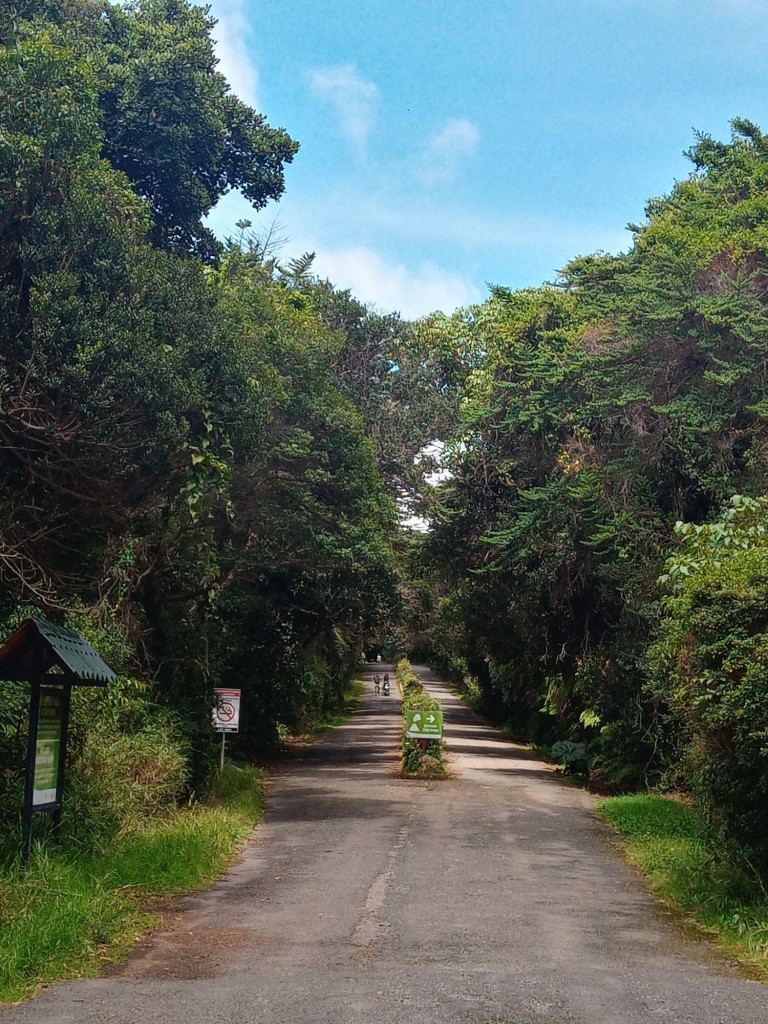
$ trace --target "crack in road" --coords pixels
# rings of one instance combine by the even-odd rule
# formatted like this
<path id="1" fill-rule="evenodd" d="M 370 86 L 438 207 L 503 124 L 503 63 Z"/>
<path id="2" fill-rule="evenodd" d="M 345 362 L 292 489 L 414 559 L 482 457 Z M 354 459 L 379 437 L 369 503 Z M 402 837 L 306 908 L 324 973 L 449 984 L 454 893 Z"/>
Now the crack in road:
<path id="1" fill-rule="evenodd" d="M 385 905 L 388 892 L 395 875 L 396 861 L 399 853 L 405 847 L 410 830 L 410 824 L 400 826 L 397 839 L 389 853 L 387 865 L 371 884 L 365 900 L 363 916 L 355 929 L 352 938 L 353 945 L 370 948 L 375 942 L 384 940 L 390 927 L 390 923 L 381 913 Z"/>

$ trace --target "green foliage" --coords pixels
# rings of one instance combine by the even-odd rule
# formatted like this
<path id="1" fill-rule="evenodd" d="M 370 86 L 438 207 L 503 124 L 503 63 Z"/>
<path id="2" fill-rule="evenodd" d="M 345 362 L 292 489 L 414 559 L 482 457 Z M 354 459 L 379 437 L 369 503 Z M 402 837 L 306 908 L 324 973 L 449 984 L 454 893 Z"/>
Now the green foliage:
<path id="1" fill-rule="evenodd" d="M 183 792 L 188 772 L 187 747 L 177 723 L 167 711 L 158 707 L 146 685 L 125 677 L 105 688 L 85 688 L 74 691 L 71 710 L 66 793 L 62 823 L 62 841 L 66 846 L 86 852 L 102 850 L 118 835 L 146 828 L 150 823 L 172 815 Z M 16 743 L 3 751 L 6 783 L 0 793 L 0 821 L 3 825 L 0 858 L 13 859 L 20 848 L 24 757 L 21 740 L 26 740 L 28 697 L 25 687 L 14 686 L 16 698 L 11 705 L 17 711 L 10 727 L 0 725 L 0 734 L 16 738 Z M 50 823 L 45 818 L 38 822 L 38 832 L 42 835 Z"/>
<path id="2" fill-rule="evenodd" d="M 222 246 L 201 222 L 223 194 L 237 187 L 256 209 L 281 196 L 284 188 L 283 166 L 291 161 L 299 147 L 284 130 L 271 128 L 263 117 L 232 94 L 224 77 L 218 71 L 211 34 L 216 23 L 205 8 L 184 0 L 133 0 L 129 4 L 96 0 L 35 0 L 5 29 L 22 39 L 42 24 L 51 28 L 92 71 L 91 84 L 97 96 L 102 156 L 126 176 L 151 213 L 150 237 L 155 244 L 173 251 L 194 253 L 208 262 L 221 254 Z"/>
<path id="3" fill-rule="evenodd" d="M 402 515 L 423 514 L 429 504 L 431 491 L 425 480 L 436 467 L 434 457 L 429 454 L 435 442 L 447 440 L 456 430 L 461 386 L 466 368 L 454 350 L 453 342 L 434 326 L 439 317 L 413 324 L 402 321 L 398 314 L 379 314 L 353 298 L 349 292 L 335 289 L 330 283 L 307 274 L 308 265 L 299 263 L 294 269 L 302 273 L 282 274 L 292 287 L 305 293 L 323 324 L 338 338 L 339 345 L 334 357 L 334 371 L 345 395 L 352 400 L 363 415 L 367 436 L 371 439 L 380 471 L 391 493 L 396 494 Z"/>
<path id="4" fill-rule="evenodd" d="M 106 849 L 89 856 L 80 849 L 59 851 L 36 847 L 29 868 L 24 871 L 17 861 L 0 867 L 0 903 L 3 908 L 3 927 L 0 937 L 0 1002 L 24 999 L 42 984 L 66 977 L 95 975 L 105 962 L 118 958 L 134 942 L 136 933 L 154 922 L 146 909 L 152 898 L 196 890 L 212 880 L 232 859 L 238 847 L 250 834 L 263 806 L 263 773 L 253 768 L 228 765 L 212 786 L 208 803 L 177 811 L 172 817 L 147 823 L 142 829 L 116 835 Z"/>
<path id="5" fill-rule="evenodd" d="M 550 751 L 552 759 L 565 767 L 566 772 L 571 772 L 576 771 L 586 766 L 587 762 L 586 745 L 582 743 L 565 740 L 560 740 L 553 744 Z"/>
<path id="6" fill-rule="evenodd" d="M 413 671 L 410 662 L 405 658 L 401 658 L 396 664 L 395 668 L 397 680 L 400 686 L 403 697 L 406 700 L 412 694 L 415 696 L 423 693 L 423 688 L 419 679 Z"/>
<path id="7" fill-rule="evenodd" d="M 653 693 L 665 701 L 682 724 L 684 739 L 680 762 L 676 766 L 676 777 L 692 790 L 705 808 L 713 829 L 751 849 L 764 867 L 768 865 L 768 840 L 765 833 L 765 808 L 768 797 L 768 638 L 766 612 L 768 599 L 768 500 L 734 497 L 721 518 L 707 525 L 677 524 L 682 547 L 668 561 L 663 580 L 672 588 L 663 601 L 664 614 L 658 637 L 651 651 Z"/>
<path id="8" fill-rule="evenodd" d="M 740 552 L 768 546 L 768 529 L 765 522 L 768 499 L 762 497 L 754 499 L 740 495 L 733 495 L 718 521 L 700 524 L 680 522 L 675 523 L 675 534 L 683 543 L 668 560 L 663 574 L 659 579 L 659 584 L 668 585 L 673 592 L 685 587 L 686 580 L 708 567 L 721 567 Z"/>
<path id="9" fill-rule="evenodd" d="M 449 454 L 452 477 L 441 486 L 423 556 L 437 600 L 427 635 L 434 650 L 478 678 L 484 708 L 519 733 L 549 745 L 559 741 L 585 744 L 590 769 L 604 781 L 625 787 L 659 779 L 687 742 L 685 716 L 656 688 L 648 687 L 648 652 L 662 613 L 655 585 L 674 542 L 674 523 L 683 520 L 696 532 L 734 491 L 754 496 L 765 492 L 768 421 L 763 384 L 768 318 L 764 287 L 768 230 L 768 147 L 756 127 L 737 121 L 729 145 L 700 137 L 691 154 L 697 170 L 666 197 L 649 202 L 646 223 L 636 227 L 631 251 L 617 257 L 596 254 L 571 261 L 554 285 L 515 293 L 497 286 L 485 304 L 459 313 L 444 330 L 462 341 L 470 369 L 463 393 L 463 427 Z M 717 543 L 745 544 L 714 524 L 699 535 L 711 555 Z M 699 556 L 694 549 L 666 572 L 684 580 Z M 749 576 L 759 590 L 759 567 L 755 562 Z M 754 731 L 762 731 L 761 712 L 754 708 Z M 722 595 L 718 615 L 734 596 Z"/>
<path id="10" fill-rule="evenodd" d="M 21 10 L 0 12 L 0 440 L 0 618 L 23 605 L 45 610 L 83 630 L 126 677 L 151 680 L 154 706 L 172 710 L 189 758 L 187 786 L 198 788 L 216 754 L 209 713 L 216 684 L 242 688 L 244 728 L 235 743 L 242 755 L 252 755 L 273 745 L 280 727 L 304 729 L 336 709 L 365 635 L 385 626 L 399 606 L 391 535 L 398 521 L 394 499 L 387 493 L 355 394 L 336 371 L 342 349 L 355 347 L 349 320 L 329 327 L 304 286 L 308 263 L 288 276 L 247 246 L 231 245 L 213 270 L 203 264 L 220 255 L 199 220 L 226 190 L 239 186 L 257 207 L 283 191 L 282 167 L 296 144 L 236 99 L 215 67 L 209 16 L 185 0 L 138 0 L 130 5 L 87 0 L 36 0 Z M 158 713 L 158 734 L 139 738 L 123 711 L 114 740 L 127 777 L 144 754 L 156 763 L 170 719 Z M 12 704 L 0 725 L 0 787 L 17 786 L 24 718 Z M 87 740 L 75 727 L 72 755 L 84 756 Z M 105 739 L 101 753 L 91 749 L 92 774 L 110 746 Z M 177 788 L 179 773 L 168 764 L 168 791 Z"/>
<path id="11" fill-rule="evenodd" d="M 683 802 L 656 795 L 615 797 L 599 803 L 597 813 L 618 831 L 625 840 L 627 857 L 646 874 L 654 890 L 668 905 L 682 912 L 709 936 L 714 936 L 732 956 L 753 967 L 761 980 L 768 980 L 768 903 L 764 889 L 742 862 L 727 859 L 718 845 L 713 845 L 699 813 Z"/>
<path id="12" fill-rule="evenodd" d="M 186 781 L 187 765 L 184 748 L 168 724 L 161 720 L 131 735 L 112 736 L 97 728 L 90 728 L 84 745 L 72 767 L 72 774 L 67 796 L 67 828 L 64 835 L 85 844 L 92 843 L 97 838 L 102 843 L 115 833 L 139 829 L 152 820 L 160 819 L 173 811 Z"/>

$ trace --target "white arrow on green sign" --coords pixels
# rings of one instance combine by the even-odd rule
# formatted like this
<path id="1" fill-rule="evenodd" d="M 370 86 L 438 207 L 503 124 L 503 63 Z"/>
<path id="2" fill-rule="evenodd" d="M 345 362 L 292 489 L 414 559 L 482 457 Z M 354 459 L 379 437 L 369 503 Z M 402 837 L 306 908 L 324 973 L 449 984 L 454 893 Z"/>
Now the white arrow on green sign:
<path id="1" fill-rule="evenodd" d="M 420 739 L 441 739 L 443 722 L 441 711 L 419 711 L 407 710 L 405 714 L 406 734 L 409 738 Z"/>

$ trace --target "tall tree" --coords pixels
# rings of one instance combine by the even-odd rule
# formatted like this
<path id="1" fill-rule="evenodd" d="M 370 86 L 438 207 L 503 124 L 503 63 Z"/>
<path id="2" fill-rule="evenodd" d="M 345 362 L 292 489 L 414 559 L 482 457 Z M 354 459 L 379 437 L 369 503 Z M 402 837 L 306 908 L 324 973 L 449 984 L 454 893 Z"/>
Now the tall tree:
<path id="1" fill-rule="evenodd" d="M 283 129 L 271 128 L 264 117 L 235 96 L 218 68 L 212 37 L 216 22 L 205 9 L 187 0 L 131 0 L 127 3 L 96 0 L 20 0 L 5 15 L 6 32 L 34 16 L 60 28 L 75 51 L 86 57 L 96 72 L 103 137 L 103 155 L 129 178 L 138 194 L 148 202 L 151 213 L 150 239 L 158 246 L 177 252 L 197 254 L 208 261 L 219 256 L 223 247 L 201 222 L 225 193 L 238 188 L 257 210 L 284 192 L 284 165 L 291 162 L 299 146 Z"/>

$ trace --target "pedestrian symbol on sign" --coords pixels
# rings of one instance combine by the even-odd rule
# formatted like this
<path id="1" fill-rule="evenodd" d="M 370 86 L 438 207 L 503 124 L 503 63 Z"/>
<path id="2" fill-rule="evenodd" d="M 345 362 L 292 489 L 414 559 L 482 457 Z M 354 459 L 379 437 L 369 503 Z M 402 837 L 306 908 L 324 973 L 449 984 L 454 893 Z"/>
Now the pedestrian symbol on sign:
<path id="1" fill-rule="evenodd" d="M 406 734 L 409 738 L 418 739 L 438 739 L 442 737 L 442 711 L 405 711 L 406 725 Z"/>

